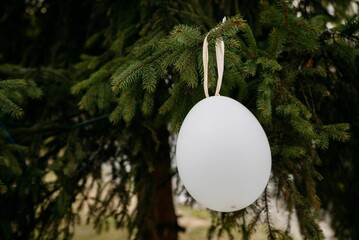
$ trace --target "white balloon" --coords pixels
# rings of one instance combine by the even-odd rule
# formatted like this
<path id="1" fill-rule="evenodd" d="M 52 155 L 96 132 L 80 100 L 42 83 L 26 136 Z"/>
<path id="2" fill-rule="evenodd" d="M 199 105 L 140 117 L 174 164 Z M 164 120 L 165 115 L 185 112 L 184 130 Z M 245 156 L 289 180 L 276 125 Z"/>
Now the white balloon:
<path id="1" fill-rule="evenodd" d="M 268 182 L 271 170 L 271 154 L 268 139 L 261 125 L 252 113 L 240 103 L 230 98 L 221 96 L 213 96 L 202 100 L 193 107 L 185 118 L 178 135 L 176 150 L 176 158 L 179 175 L 186 189 L 195 200 L 206 207 L 215 211 L 226 212 L 236 211 L 246 207 L 255 201 L 263 192 Z"/>

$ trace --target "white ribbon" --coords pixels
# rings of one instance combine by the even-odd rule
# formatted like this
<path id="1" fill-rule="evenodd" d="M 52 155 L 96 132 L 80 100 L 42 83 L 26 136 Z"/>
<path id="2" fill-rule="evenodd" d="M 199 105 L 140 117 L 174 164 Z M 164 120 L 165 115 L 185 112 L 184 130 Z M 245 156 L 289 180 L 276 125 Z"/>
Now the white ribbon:
<path id="1" fill-rule="evenodd" d="M 221 37 L 220 39 L 216 39 L 215 48 L 216 52 L 217 68 L 218 76 L 216 90 L 215 92 L 215 96 L 219 96 L 219 94 L 222 82 L 224 67 L 224 43 Z M 205 96 L 209 98 L 208 87 L 208 43 L 207 38 L 210 32 L 206 35 L 206 36 L 203 43 L 203 59 L 204 79 L 204 85 L 203 83 L 204 88 Z M 225 19 L 224 17 L 222 22 L 226 22 L 226 17 Z"/>

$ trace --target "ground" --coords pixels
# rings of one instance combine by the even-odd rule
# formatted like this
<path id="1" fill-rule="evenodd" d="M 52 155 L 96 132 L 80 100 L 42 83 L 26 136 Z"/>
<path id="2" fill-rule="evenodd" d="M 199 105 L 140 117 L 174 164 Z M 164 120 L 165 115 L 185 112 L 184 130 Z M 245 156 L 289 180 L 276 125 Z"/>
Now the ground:
<path id="1" fill-rule="evenodd" d="M 179 216 L 179 224 L 185 227 L 186 229 L 185 233 L 181 233 L 179 240 L 207 239 L 207 231 L 210 224 L 210 215 L 206 210 L 197 208 L 192 208 L 181 205 L 178 205 L 176 210 Z M 82 224 L 76 227 L 74 240 L 105 240 L 124 239 L 128 238 L 125 230 L 116 230 L 112 227 L 109 231 L 104 233 L 98 234 L 96 232 L 91 226 Z M 253 240 L 261 240 L 265 239 L 265 232 L 261 227 L 260 230 L 253 236 Z M 217 240 L 225 240 L 230 239 L 226 236 L 225 236 Z M 235 234 L 235 239 L 241 239 L 239 234 Z"/>

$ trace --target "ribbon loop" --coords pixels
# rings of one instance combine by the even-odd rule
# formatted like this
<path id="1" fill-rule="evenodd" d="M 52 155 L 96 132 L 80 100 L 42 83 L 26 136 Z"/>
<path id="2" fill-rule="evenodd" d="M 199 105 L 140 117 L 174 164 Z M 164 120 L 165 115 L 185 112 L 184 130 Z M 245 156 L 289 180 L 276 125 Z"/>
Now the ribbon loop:
<path id="1" fill-rule="evenodd" d="M 220 89 L 221 87 L 224 69 L 224 43 L 222 39 L 223 38 L 218 38 L 217 40 L 216 38 L 215 48 L 216 52 L 217 70 L 218 76 L 216 89 L 215 94 L 215 96 L 219 96 Z M 210 32 L 206 35 L 206 36 L 203 43 L 203 61 L 204 79 L 204 83 L 203 83 L 205 95 L 207 97 L 209 97 L 208 88 L 208 43 L 207 39 Z M 223 22 L 225 22 L 226 18 L 225 19 L 224 17 Z"/>

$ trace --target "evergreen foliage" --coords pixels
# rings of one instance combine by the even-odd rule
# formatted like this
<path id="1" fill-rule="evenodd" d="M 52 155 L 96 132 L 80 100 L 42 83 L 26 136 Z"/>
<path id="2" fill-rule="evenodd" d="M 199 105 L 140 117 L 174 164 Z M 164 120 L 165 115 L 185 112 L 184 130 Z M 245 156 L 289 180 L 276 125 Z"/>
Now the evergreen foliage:
<path id="1" fill-rule="evenodd" d="M 290 216 L 297 214 L 301 235 L 306 239 L 325 239 L 318 223 L 323 210 L 332 214 L 333 228 L 340 239 L 355 239 L 358 235 L 357 224 L 352 218 L 347 207 L 336 209 L 341 201 L 358 195 L 358 190 L 351 190 L 350 186 L 357 186 L 356 173 L 358 92 L 358 17 L 345 13 L 352 1 L 203 1 L 199 0 L 185 1 L 70 1 L 7 1 L 1 11 L 0 35 L 10 35 L 9 24 L 15 28 L 13 43 L 0 39 L 0 200 L 0 239 L 71 239 L 81 209 L 89 209 L 86 222 L 93 225 L 99 232 L 108 229 L 110 217 L 114 219 L 117 227 L 127 228 L 133 239 L 177 239 L 177 234 L 182 228 L 178 225 L 173 207 L 171 181 L 177 171 L 171 168 L 173 142 L 183 120 L 190 109 L 204 97 L 203 89 L 202 44 L 205 36 L 209 31 L 209 92 L 213 96 L 217 77 L 214 48 L 215 40 L 221 37 L 225 44 L 225 69 L 221 95 L 229 96 L 243 103 L 259 120 L 267 133 L 272 151 L 273 165 L 270 183 L 259 200 L 246 209 L 232 213 L 212 213 L 212 224 L 208 232 L 208 239 L 225 234 L 233 238 L 233 231 L 241 232 L 244 239 L 250 239 L 259 224 L 265 225 L 268 239 L 290 239 Z M 287 230 L 275 227 L 271 214 L 271 197 L 282 203 L 289 214 Z M 333 14 L 328 13 L 328 3 L 337 11 Z M 129 207 L 134 198 L 138 199 L 133 210 Z M 176 194 L 187 193 L 179 185 Z M 215 23 L 224 16 L 228 16 L 224 23 Z M 327 29 L 328 22 L 336 25 L 333 29 Z M 333 197 L 332 189 L 343 194 Z M 348 200 L 356 209 L 359 205 Z"/>
<path id="2" fill-rule="evenodd" d="M 2 119 L 6 119 L 8 117 L 18 119 L 23 117 L 24 113 L 23 109 L 19 105 L 26 101 L 26 98 L 39 98 L 41 95 L 41 90 L 37 88 L 33 80 L 27 79 L 21 79 L 17 77 L 25 77 L 21 71 L 23 69 L 10 65 L 2 65 L 0 68 L 0 115 Z M 26 150 L 26 147 L 17 144 L 12 137 L 4 123 L 0 121 L 0 178 L 0 195 L 5 194 L 9 189 L 13 188 L 16 184 L 14 180 L 23 174 L 25 162 L 23 154 Z"/>

